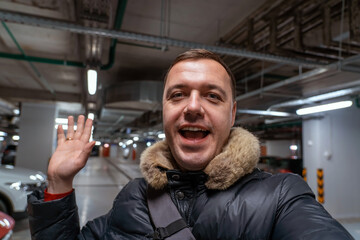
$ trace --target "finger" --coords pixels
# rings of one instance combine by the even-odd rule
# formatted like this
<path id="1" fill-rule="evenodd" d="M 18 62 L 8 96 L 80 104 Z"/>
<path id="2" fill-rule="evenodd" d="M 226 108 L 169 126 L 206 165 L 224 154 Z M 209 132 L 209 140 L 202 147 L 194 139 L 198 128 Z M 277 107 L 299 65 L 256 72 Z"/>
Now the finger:
<path id="1" fill-rule="evenodd" d="M 83 133 L 81 137 L 81 141 L 85 142 L 85 143 L 89 142 L 89 139 L 91 135 L 92 127 L 92 123 L 93 123 L 92 119 L 87 119 L 85 125 L 85 127 Z"/>
<path id="2" fill-rule="evenodd" d="M 68 127 L 67 134 L 67 138 L 74 138 L 74 120 L 73 116 L 68 116 Z"/>
<path id="3" fill-rule="evenodd" d="M 95 141 L 93 141 L 88 143 L 87 143 L 84 148 L 82 152 L 80 153 L 79 157 L 83 165 L 84 167 L 90 154 L 93 147 L 94 147 L 95 143 Z"/>
<path id="4" fill-rule="evenodd" d="M 65 135 L 63 130 L 62 125 L 58 125 L 57 132 L 58 141 L 58 145 L 59 145 L 65 142 Z"/>
<path id="5" fill-rule="evenodd" d="M 81 114 L 78 118 L 77 125 L 77 129 L 74 135 L 74 139 L 78 140 L 80 139 L 83 132 L 84 125 L 84 121 L 85 117 L 82 115 Z"/>

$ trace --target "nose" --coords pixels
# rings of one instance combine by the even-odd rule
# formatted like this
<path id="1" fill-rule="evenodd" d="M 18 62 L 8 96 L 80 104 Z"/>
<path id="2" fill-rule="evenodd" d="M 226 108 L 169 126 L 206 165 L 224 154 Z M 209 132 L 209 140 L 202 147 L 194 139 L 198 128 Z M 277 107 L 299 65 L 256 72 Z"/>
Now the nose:
<path id="1" fill-rule="evenodd" d="M 184 111 L 185 114 L 195 116 L 201 116 L 204 114 L 204 110 L 202 106 L 201 100 L 201 96 L 196 92 L 194 92 L 190 94 L 187 105 Z"/>

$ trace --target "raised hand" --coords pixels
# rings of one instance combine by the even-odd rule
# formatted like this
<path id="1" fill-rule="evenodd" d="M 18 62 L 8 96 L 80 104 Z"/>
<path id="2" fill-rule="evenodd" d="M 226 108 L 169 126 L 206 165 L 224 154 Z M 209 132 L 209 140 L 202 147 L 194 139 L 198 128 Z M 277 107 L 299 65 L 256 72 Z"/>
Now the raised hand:
<path id="1" fill-rule="evenodd" d="M 54 194 L 67 192 L 72 190 L 73 186 L 72 185 L 74 177 L 85 165 L 93 147 L 96 142 L 88 142 L 91 135 L 92 125 L 92 119 L 87 119 L 84 127 L 85 117 L 82 115 L 78 116 L 77 129 L 74 133 L 74 118 L 71 116 L 68 117 L 68 129 L 66 139 L 65 136 L 64 131 L 61 125 L 59 125 L 57 131 L 58 145 L 50 160 L 48 170 L 48 192 Z"/>

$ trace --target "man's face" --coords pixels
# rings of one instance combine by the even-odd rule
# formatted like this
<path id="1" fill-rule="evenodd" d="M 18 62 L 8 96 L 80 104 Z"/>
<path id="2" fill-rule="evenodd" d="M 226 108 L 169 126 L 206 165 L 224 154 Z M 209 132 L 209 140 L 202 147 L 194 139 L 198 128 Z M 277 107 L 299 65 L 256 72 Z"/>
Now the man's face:
<path id="1" fill-rule="evenodd" d="M 216 155 L 220 153 L 229 136 L 230 130 L 234 123 L 236 110 L 236 102 L 233 102 L 230 78 L 222 65 L 211 59 L 202 59 L 198 60 L 190 60 L 182 61 L 174 65 L 168 74 L 167 80 L 164 88 L 163 103 L 163 121 L 166 137 L 173 156 L 180 167 L 186 170 L 194 171 L 203 169 Z"/>

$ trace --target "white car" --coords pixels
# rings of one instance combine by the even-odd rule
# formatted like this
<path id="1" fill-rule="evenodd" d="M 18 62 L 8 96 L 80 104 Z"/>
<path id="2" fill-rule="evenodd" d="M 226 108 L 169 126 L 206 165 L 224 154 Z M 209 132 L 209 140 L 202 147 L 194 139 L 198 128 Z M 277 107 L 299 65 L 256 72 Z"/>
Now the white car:
<path id="1" fill-rule="evenodd" d="M 45 190 L 46 186 L 46 175 L 41 172 L 23 168 L 17 167 L 10 165 L 0 165 L 0 211 L 8 214 L 12 216 L 16 219 L 22 218 L 26 216 L 27 200 L 27 195 L 33 191 L 37 189 Z"/>

